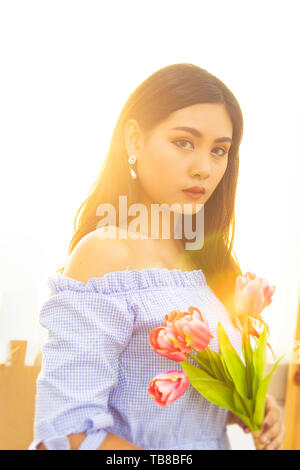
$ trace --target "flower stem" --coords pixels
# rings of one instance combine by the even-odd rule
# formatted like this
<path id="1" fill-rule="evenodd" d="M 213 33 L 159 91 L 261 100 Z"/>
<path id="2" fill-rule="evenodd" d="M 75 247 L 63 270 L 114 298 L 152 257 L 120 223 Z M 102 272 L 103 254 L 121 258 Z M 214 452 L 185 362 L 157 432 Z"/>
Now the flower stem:
<path id="1" fill-rule="evenodd" d="M 247 315 L 244 316 L 243 327 L 243 339 L 245 355 L 246 376 L 247 382 L 248 396 L 251 400 L 252 392 L 251 388 L 250 368 L 250 363 L 248 354 L 249 340 L 250 342 L 248 331 L 248 319 Z"/>
<path id="2" fill-rule="evenodd" d="M 196 357 L 191 353 L 189 353 L 188 356 L 189 357 L 191 358 L 201 366 L 202 365 L 200 361 L 199 361 L 197 357 Z"/>

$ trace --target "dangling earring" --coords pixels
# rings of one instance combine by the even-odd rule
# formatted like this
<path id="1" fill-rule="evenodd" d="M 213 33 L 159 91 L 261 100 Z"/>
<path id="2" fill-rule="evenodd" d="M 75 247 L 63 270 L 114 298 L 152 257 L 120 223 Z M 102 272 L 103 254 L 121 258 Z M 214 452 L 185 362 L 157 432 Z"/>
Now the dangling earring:
<path id="1" fill-rule="evenodd" d="M 136 162 L 136 157 L 133 153 L 128 159 L 129 164 L 132 165 Z M 130 165 L 130 172 L 133 179 L 136 179 L 137 176 L 136 173 L 132 167 Z"/>

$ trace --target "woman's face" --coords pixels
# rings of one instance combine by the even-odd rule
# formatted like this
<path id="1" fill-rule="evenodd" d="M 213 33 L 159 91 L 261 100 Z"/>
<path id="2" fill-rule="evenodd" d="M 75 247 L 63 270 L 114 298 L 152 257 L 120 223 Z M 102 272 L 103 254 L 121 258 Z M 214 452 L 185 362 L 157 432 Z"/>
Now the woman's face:
<path id="1" fill-rule="evenodd" d="M 226 170 L 228 162 L 228 153 L 231 145 L 232 133 L 232 125 L 231 120 L 223 104 L 209 103 L 193 105 L 179 110 L 171 114 L 167 119 L 145 136 L 135 120 L 129 120 L 126 129 L 126 144 L 129 155 L 133 153 L 137 156 L 137 161 L 134 166 L 139 182 L 147 200 L 157 204 L 180 204 L 181 212 L 193 214 L 198 210 L 195 204 L 204 204 L 211 196 L 220 182 Z M 199 195 L 197 199 L 190 198 L 183 190 L 194 186 L 205 187 L 205 193 Z M 189 210 L 184 209 L 184 204 L 189 204 Z M 177 126 L 186 129 L 176 130 Z M 187 128 L 191 128 L 190 132 Z"/>

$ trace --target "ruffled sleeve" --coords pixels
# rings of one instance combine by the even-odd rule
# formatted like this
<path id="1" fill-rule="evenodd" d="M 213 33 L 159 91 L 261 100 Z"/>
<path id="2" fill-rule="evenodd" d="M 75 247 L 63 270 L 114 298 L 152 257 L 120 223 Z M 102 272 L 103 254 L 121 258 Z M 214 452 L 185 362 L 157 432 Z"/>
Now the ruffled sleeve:
<path id="1" fill-rule="evenodd" d="M 48 330 L 48 337 L 42 348 L 43 356 L 41 370 L 37 380 L 34 423 L 34 440 L 27 450 L 35 450 L 42 441 L 48 450 L 71 450 L 68 438 L 68 434 L 86 432 L 86 437 L 77 450 L 97 450 L 107 435 L 107 428 L 113 427 L 114 419 L 109 409 L 108 402 L 109 395 L 113 388 L 118 386 L 118 377 L 119 357 L 129 341 L 133 330 L 134 316 L 128 307 L 125 295 L 105 293 L 100 289 L 96 289 L 93 283 L 84 284 L 80 282 L 60 275 L 47 279 L 52 295 L 43 305 L 40 311 L 40 324 Z"/>

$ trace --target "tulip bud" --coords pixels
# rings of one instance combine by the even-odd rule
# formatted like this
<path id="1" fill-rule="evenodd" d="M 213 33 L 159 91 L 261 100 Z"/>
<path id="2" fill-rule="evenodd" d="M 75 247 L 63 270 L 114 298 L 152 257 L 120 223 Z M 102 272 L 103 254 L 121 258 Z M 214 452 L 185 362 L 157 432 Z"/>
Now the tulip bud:
<path id="1" fill-rule="evenodd" d="M 186 373 L 183 371 L 172 370 L 165 373 L 159 374 L 152 379 L 149 385 L 148 392 L 149 395 L 154 398 L 155 401 L 159 406 L 164 407 L 169 405 L 175 401 L 183 395 L 189 386 L 189 382 Z"/>

